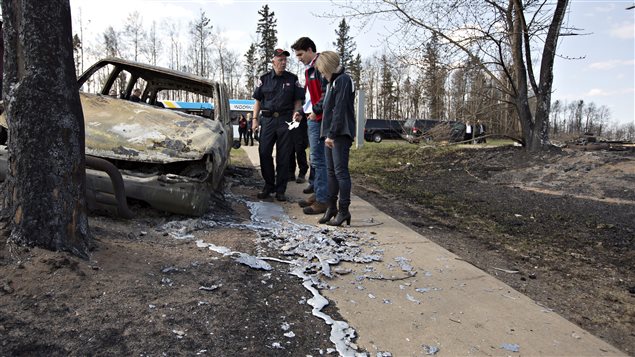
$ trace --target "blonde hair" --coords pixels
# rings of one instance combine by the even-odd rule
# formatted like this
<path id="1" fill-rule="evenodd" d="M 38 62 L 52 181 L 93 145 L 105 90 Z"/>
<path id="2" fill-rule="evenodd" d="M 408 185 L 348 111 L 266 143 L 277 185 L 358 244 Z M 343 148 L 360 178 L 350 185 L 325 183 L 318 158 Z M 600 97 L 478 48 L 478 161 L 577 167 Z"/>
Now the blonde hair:
<path id="1" fill-rule="evenodd" d="M 340 56 L 336 52 L 330 51 L 325 51 L 320 53 L 315 63 L 315 66 L 320 73 L 325 74 L 332 74 L 336 72 L 340 66 Z"/>

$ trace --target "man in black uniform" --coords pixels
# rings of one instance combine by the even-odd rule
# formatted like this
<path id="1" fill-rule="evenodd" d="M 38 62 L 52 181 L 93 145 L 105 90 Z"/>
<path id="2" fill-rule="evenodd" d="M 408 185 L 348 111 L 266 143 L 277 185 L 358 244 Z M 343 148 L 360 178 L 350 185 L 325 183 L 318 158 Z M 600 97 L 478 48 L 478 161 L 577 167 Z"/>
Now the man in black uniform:
<path id="1" fill-rule="evenodd" d="M 256 196 L 260 199 L 267 199 L 273 192 L 278 201 L 286 201 L 285 194 L 292 149 L 291 134 L 289 130 L 289 124 L 293 120 L 300 121 L 302 117 L 302 105 L 305 93 L 304 88 L 300 84 L 296 75 L 286 71 L 287 59 L 290 53 L 281 49 L 276 49 L 272 60 L 273 70 L 261 76 L 253 95 L 256 100 L 253 111 L 253 121 L 252 126 L 254 130 L 261 124 L 259 152 L 261 171 L 265 184 L 263 190 Z M 275 172 L 272 158 L 274 143 L 276 147 L 276 161 Z"/>

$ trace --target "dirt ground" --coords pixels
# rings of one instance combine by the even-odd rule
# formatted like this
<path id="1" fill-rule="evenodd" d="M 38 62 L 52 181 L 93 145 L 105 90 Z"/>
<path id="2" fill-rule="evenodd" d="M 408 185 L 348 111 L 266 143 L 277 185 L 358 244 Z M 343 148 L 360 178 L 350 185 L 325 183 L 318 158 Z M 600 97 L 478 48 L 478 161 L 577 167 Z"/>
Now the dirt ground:
<path id="1" fill-rule="evenodd" d="M 200 219 L 168 215 L 138 204 L 131 208 L 138 216 L 131 220 L 122 220 L 115 217 L 92 215 L 89 222 L 95 245 L 90 261 L 84 261 L 68 254 L 15 246 L 0 241 L 0 356 L 156 356 L 165 355 L 254 356 L 286 356 L 325 355 L 335 350 L 329 339 L 332 329 L 313 314 L 307 300 L 313 296 L 302 285 L 302 280 L 289 274 L 287 265 L 271 261 L 272 270 L 255 269 L 216 252 L 199 246 L 197 240 L 249 254 L 279 256 L 258 241 L 258 233 L 248 228 L 250 213 L 242 197 L 259 184 L 250 168 L 231 169 L 227 178 L 228 196 L 217 201 L 212 213 Z M 335 307 L 327 306 L 323 311 L 334 319 L 338 317 Z"/>
<path id="2" fill-rule="evenodd" d="M 295 356 L 336 355 L 329 326 L 312 314 L 311 293 L 283 262 L 270 260 L 272 271 L 252 267 L 206 247 L 207 243 L 252 255 L 286 258 L 279 246 L 267 244 L 267 238 L 281 238 L 254 228 L 249 202 L 261 179 L 241 162 L 228 172 L 226 198 L 218 200 L 212 212 L 201 220 L 164 214 L 138 204 L 132 206 L 137 215 L 132 221 L 92 214 L 89 221 L 95 245 L 89 262 L 66 254 L 16 246 L 0 241 L 0 356 L 130 355 Z M 403 166 L 386 169 L 380 176 L 397 183 L 392 190 L 383 189 L 374 176 L 354 174 L 355 193 L 470 262 L 631 355 L 635 354 L 635 158 L 634 152 L 608 152 L 553 151 L 536 157 L 514 148 L 470 148 L 452 152 L 424 149 Z M 340 319 L 336 307 L 331 304 L 322 311 L 335 319 Z M 342 239 L 326 236 L 330 245 L 343 249 Z"/>
<path id="3" fill-rule="evenodd" d="M 456 151 L 422 148 L 416 155 L 404 158 L 399 167 L 386 167 L 381 175 L 355 174 L 356 193 L 377 207 L 474 265 L 489 273 L 630 355 L 635 355 L 635 151 L 585 151 L 566 149 L 531 155 L 518 148 L 486 148 L 477 145 Z"/>

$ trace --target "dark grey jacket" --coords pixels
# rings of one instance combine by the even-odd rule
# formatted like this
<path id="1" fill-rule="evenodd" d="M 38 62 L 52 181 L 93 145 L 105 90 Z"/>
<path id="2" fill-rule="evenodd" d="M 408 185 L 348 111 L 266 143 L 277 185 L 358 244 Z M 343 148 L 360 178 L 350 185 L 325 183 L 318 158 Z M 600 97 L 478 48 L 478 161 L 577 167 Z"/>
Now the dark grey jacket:
<path id="1" fill-rule="evenodd" d="M 321 137 L 325 137 L 333 139 L 338 136 L 349 136 L 352 140 L 355 136 L 355 116 L 354 111 L 355 89 L 352 80 L 348 74 L 344 72 L 344 67 L 341 70 L 333 74 L 330 82 L 329 82 L 323 104 L 323 113 L 321 131 Z"/>

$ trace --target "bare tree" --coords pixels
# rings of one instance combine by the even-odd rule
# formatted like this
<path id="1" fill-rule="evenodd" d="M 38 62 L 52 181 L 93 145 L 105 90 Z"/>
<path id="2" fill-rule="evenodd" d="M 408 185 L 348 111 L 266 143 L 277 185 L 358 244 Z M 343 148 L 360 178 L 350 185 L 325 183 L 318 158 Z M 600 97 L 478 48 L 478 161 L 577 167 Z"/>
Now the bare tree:
<path id="1" fill-rule="evenodd" d="M 367 118 L 377 118 L 378 112 L 378 95 L 379 73 L 380 73 L 379 64 L 377 59 L 374 55 L 372 58 L 367 59 L 364 65 L 365 70 L 364 71 L 365 74 L 362 78 L 362 85 L 366 90 L 366 107 L 365 109 Z"/>
<path id="2" fill-rule="evenodd" d="M 143 23 L 141 15 L 138 11 L 134 11 L 128 15 L 125 26 L 125 31 L 123 34 L 124 38 L 126 38 L 132 52 L 131 58 L 135 61 L 139 61 L 139 54 L 141 53 L 146 34 L 143 28 Z"/>
<path id="3" fill-rule="evenodd" d="M 561 115 L 563 111 L 563 108 L 562 103 L 560 100 L 556 100 L 552 105 L 551 112 L 551 117 L 550 124 L 551 122 L 552 133 L 557 135 L 558 134 L 563 130 L 563 126 L 560 120 Z"/>
<path id="4" fill-rule="evenodd" d="M 208 52 L 212 39 L 212 25 L 210 24 L 210 20 L 201 9 L 199 17 L 196 21 L 190 23 L 190 34 L 192 35 L 191 52 L 191 57 L 195 71 L 195 73 L 201 76 L 205 77 L 209 74 L 208 68 L 209 64 L 207 60 L 209 56 Z"/>
<path id="5" fill-rule="evenodd" d="M 122 57 L 121 50 L 121 43 L 120 34 L 110 25 L 105 31 L 103 35 L 103 51 L 105 56 Z"/>
<path id="6" fill-rule="evenodd" d="M 239 54 L 227 49 L 227 41 L 219 29 L 217 31 L 214 35 L 214 44 L 216 55 L 215 59 L 217 63 L 217 67 L 220 71 L 220 81 L 226 84 L 228 89 L 228 93 L 231 98 L 235 97 L 237 93 L 236 88 L 238 80 L 240 76 L 238 72 L 239 62 Z"/>
<path id="7" fill-rule="evenodd" d="M 145 55 L 146 58 L 151 64 L 156 65 L 157 61 L 162 49 L 161 42 L 157 34 L 156 25 L 156 21 L 153 21 L 149 30 L 146 34 L 144 43 L 142 47 L 142 51 Z"/>
<path id="8" fill-rule="evenodd" d="M 5 57 L 3 101 L 7 104 L 6 114 L 9 131 L 9 143 L 8 174 L 4 186 L 4 203 L 3 218 L 9 226 L 11 241 L 23 244 L 40 246 L 48 249 L 69 251 L 83 258 L 88 258 L 89 234 L 85 197 L 84 123 L 74 65 L 70 7 L 68 0 L 53 0 L 44 2 L 37 0 L 2 1 L 4 25 Z"/>
<path id="9" fill-rule="evenodd" d="M 366 19 L 370 16 L 382 16 L 394 22 L 402 36 L 393 36 L 387 39 L 398 51 L 423 52 L 422 40 L 435 35 L 453 51 L 454 56 L 473 58 L 499 89 L 505 93 L 514 107 L 520 123 L 522 136 L 526 148 L 537 151 L 549 144 L 548 132 L 553 76 L 553 66 L 559 37 L 566 34 L 561 32 L 569 0 L 486 0 L 478 2 L 464 0 L 456 1 L 446 1 L 424 0 L 420 1 L 376 0 L 363 3 L 350 2 L 349 15 Z M 504 75 L 498 77 L 497 72 Z M 531 97 L 535 97 L 532 105 Z"/>
<path id="10" fill-rule="evenodd" d="M 218 28 L 213 37 L 213 42 L 215 47 L 216 47 L 218 66 L 220 70 L 220 82 L 225 83 L 226 81 L 226 70 L 225 61 L 226 41 L 221 32 Z"/>
<path id="11" fill-rule="evenodd" d="M 167 29 L 168 35 L 170 39 L 170 49 L 169 64 L 169 68 L 174 69 L 180 69 L 182 45 L 179 39 L 179 27 L 177 23 L 172 22 L 168 22 L 164 27 L 168 28 Z"/>

